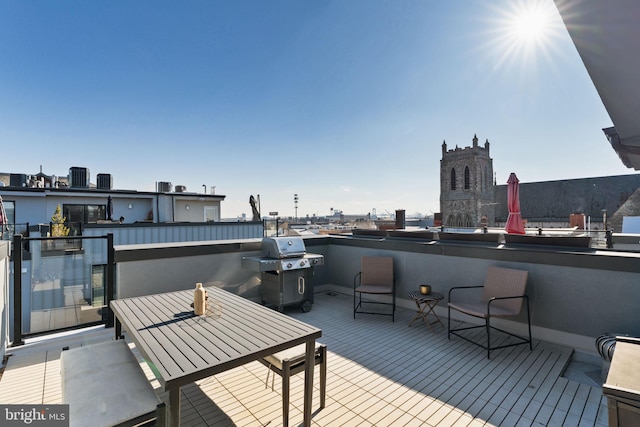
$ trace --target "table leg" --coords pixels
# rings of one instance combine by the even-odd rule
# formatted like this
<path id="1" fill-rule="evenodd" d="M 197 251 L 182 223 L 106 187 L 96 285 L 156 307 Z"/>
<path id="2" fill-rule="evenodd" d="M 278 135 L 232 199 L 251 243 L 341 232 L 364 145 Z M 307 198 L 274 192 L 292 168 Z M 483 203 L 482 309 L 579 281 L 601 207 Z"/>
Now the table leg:
<path id="1" fill-rule="evenodd" d="M 122 333 L 122 325 L 119 319 L 116 316 L 115 321 L 115 328 L 114 326 L 115 332 L 115 340 L 118 340 L 123 338 Z"/>
<path id="2" fill-rule="evenodd" d="M 176 427 L 180 425 L 180 389 L 181 388 L 177 387 L 169 390 L 169 408 L 168 406 L 169 417 L 168 415 L 169 426 Z"/>
<path id="3" fill-rule="evenodd" d="M 432 311 L 433 307 L 429 301 L 426 301 L 424 305 L 422 310 L 423 320 L 427 325 L 429 328 L 432 333 L 433 331 L 432 324 L 429 320 L 428 318 L 428 314 Z M 425 313 L 425 308 L 426 310 L 428 307 L 428 309 Z"/>
<path id="4" fill-rule="evenodd" d="M 425 320 L 430 313 L 434 316 L 436 320 L 432 321 L 427 320 L 427 323 L 431 330 L 431 325 L 438 323 L 443 326 L 444 326 L 442 322 L 435 311 L 434 310 L 438 302 L 439 301 L 434 301 L 433 303 L 429 304 L 428 303 L 429 309 L 426 311 L 425 316 Z"/>
<path id="5" fill-rule="evenodd" d="M 438 301 L 435 301 L 433 305 L 429 305 L 429 311 L 427 311 L 427 314 L 432 313 L 435 317 L 437 319 L 430 323 L 433 325 L 435 325 L 436 323 L 440 323 L 443 327 L 444 325 L 438 316 L 438 313 L 435 312 L 436 305 L 438 305 Z"/>
<path id="6" fill-rule="evenodd" d="M 311 427 L 311 409 L 312 405 L 313 383 L 315 360 L 315 340 L 306 341 L 305 366 L 304 400 L 304 414 L 303 425 L 306 427 Z"/>
<path id="7" fill-rule="evenodd" d="M 424 307 L 421 307 L 420 303 L 416 300 L 414 300 L 418 309 L 418 311 L 414 318 L 410 321 L 409 326 L 411 326 L 415 321 L 416 320 L 422 317 L 422 320 L 425 320 L 424 317 L 423 311 Z"/>

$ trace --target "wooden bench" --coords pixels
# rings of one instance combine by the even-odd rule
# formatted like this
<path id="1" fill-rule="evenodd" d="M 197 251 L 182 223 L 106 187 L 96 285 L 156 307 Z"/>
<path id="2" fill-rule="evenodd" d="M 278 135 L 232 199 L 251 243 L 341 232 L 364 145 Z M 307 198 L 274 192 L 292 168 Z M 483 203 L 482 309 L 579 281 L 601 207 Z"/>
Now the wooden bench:
<path id="1" fill-rule="evenodd" d="M 166 423 L 166 408 L 164 403 L 159 399 L 136 358 L 124 340 L 117 340 L 75 348 L 61 353 L 61 379 L 63 403 L 69 404 L 69 417 L 70 427 L 103 426 L 131 426 L 156 419 L 156 425 L 163 427 Z"/>

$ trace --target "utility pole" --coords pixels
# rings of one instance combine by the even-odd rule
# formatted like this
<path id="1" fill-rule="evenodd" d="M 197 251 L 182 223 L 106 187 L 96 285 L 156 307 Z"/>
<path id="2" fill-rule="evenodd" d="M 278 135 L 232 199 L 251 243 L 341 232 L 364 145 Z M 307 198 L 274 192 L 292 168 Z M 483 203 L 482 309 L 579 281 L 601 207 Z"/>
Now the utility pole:
<path id="1" fill-rule="evenodd" d="M 297 224 L 298 210 L 298 202 L 299 198 L 298 197 L 298 193 L 294 194 L 294 205 L 295 215 L 295 219 L 294 219 Z"/>

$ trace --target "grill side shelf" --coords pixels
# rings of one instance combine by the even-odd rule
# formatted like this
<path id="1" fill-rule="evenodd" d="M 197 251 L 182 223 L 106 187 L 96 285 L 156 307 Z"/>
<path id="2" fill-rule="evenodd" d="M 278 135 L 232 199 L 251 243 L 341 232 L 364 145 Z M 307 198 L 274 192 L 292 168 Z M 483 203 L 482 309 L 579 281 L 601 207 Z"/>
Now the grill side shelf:
<path id="1" fill-rule="evenodd" d="M 242 267 L 255 272 L 276 271 L 279 267 L 280 260 L 274 259 L 267 259 L 259 257 L 243 257 L 241 263 Z"/>
<path id="2" fill-rule="evenodd" d="M 255 272 L 283 271 L 314 267 L 317 266 L 324 265 L 324 256 L 319 254 L 305 254 L 303 257 L 278 259 L 262 257 L 243 257 L 241 263 L 242 267 Z M 303 263 L 300 261 L 306 261 Z"/>

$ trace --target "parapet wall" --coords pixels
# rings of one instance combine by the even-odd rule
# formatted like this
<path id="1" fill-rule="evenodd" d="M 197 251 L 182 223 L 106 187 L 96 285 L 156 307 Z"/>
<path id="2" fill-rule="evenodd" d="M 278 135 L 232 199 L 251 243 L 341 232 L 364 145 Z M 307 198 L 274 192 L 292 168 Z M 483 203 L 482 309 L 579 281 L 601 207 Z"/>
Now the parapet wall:
<path id="1" fill-rule="evenodd" d="M 360 268 L 360 258 L 365 255 L 388 255 L 394 257 L 398 303 L 411 308 L 407 293 L 422 284 L 430 284 L 433 290 L 445 294 L 445 299 L 438 307 L 438 313 L 445 316 L 448 291 L 453 286 L 482 284 L 488 267 L 494 265 L 529 271 L 527 290 L 530 300 L 534 339 L 554 342 L 595 353 L 595 338 L 603 333 L 612 332 L 640 336 L 640 324 L 637 303 L 640 299 L 640 254 L 626 252 L 520 247 L 462 242 L 423 241 L 418 239 L 372 239 L 341 236 L 323 236 L 304 240 L 308 251 L 325 255 L 325 265 L 314 269 L 316 290 L 330 289 L 352 295 L 353 278 Z M 154 248 L 149 245 L 134 245 L 115 248 L 117 268 L 116 280 L 118 297 L 124 297 L 191 288 L 199 281 L 224 288 L 254 300 L 260 300 L 259 274 L 248 271 L 241 266 L 242 256 L 260 256 L 260 239 L 238 241 L 173 244 Z M 507 325 L 512 329 L 524 328 L 522 313 L 519 321 Z"/>

